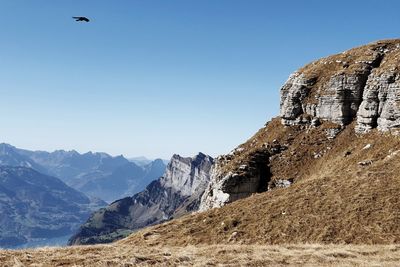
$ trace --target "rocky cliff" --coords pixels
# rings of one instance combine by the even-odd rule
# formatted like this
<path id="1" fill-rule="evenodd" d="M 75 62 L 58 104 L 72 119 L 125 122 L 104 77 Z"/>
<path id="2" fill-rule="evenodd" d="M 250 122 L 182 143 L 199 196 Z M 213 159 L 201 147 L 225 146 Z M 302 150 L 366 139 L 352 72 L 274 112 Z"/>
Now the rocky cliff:
<path id="1" fill-rule="evenodd" d="M 354 131 L 359 134 L 368 132 L 375 128 L 381 131 L 400 134 L 400 40 L 387 40 L 352 49 L 339 54 L 320 59 L 305 66 L 291 75 L 281 89 L 280 116 L 281 123 L 286 127 L 297 126 L 293 128 L 285 128 L 286 132 L 298 129 L 306 131 L 320 126 L 320 134 L 326 134 L 326 139 L 319 139 L 318 144 L 327 144 L 350 124 L 354 123 Z M 252 138 L 227 155 L 218 158 L 212 172 L 211 182 L 204 195 L 200 207 L 202 211 L 215 207 L 219 207 L 223 205 L 259 192 L 270 190 L 277 187 L 286 187 L 291 185 L 300 175 L 294 172 L 289 175 L 283 173 L 277 166 L 283 166 L 289 162 L 294 165 L 299 161 L 296 157 L 297 149 L 295 139 L 299 133 L 277 133 L 276 129 L 269 128 L 267 123 L 266 127 L 262 129 Z M 322 157 L 326 150 L 312 152 L 316 158 Z"/>
<path id="2" fill-rule="evenodd" d="M 291 75 L 289 79 L 281 90 L 281 109 L 280 114 L 285 125 L 300 123 L 316 118 L 327 120 L 343 125 L 350 123 L 355 119 L 357 124 L 356 132 L 365 132 L 377 127 L 383 131 L 393 131 L 397 132 L 400 126 L 400 95 L 399 91 L 400 85 L 399 76 L 400 44 L 398 40 L 379 42 L 346 51 L 340 54 L 321 59 L 308 65 Z"/>
<path id="3" fill-rule="evenodd" d="M 83 244 L 106 243 L 119 239 L 140 228 L 172 219 L 197 210 L 199 206 L 201 196 L 209 182 L 210 176 L 210 170 L 214 159 L 201 153 L 193 158 L 184 158 L 178 155 L 174 155 L 171 160 L 164 175 L 159 179 L 149 184 L 145 190 L 133 196 L 116 201 L 105 208 L 95 212 L 81 228 L 75 236 L 71 238 L 70 244 Z"/>

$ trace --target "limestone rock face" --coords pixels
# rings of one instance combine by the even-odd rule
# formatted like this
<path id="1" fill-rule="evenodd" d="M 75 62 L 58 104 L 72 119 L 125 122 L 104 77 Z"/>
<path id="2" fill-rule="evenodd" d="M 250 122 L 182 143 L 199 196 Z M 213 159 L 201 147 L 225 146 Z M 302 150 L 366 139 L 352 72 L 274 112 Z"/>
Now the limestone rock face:
<path id="1" fill-rule="evenodd" d="M 210 170 L 214 162 L 213 158 L 199 152 L 198 156 L 185 158 L 175 154 L 168 165 L 165 173 L 162 177 L 148 185 L 145 190 L 130 197 L 116 201 L 105 208 L 93 213 L 89 219 L 70 240 L 69 244 L 84 244 L 107 243 L 124 237 L 133 231 L 141 228 L 175 218 L 194 211 L 198 210 L 201 198 L 210 180 Z"/>
<path id="2" fill-rule="evenodd" d="M 351 121 L 356 114 L 361 101 L 362 89 L 367 79 L 369 72 L 369 66 L 364 66 L 363 72 L 352 75 L 346 75 L 344 74 L 332 77 L 329 82 L 326 91 L 333 95 L 325 95 L 319 97 L 315 115 L 320 118 L 330 120 L 339 124 L 345 124 Z"/>
<path id="3" fill-rule="evenodd" d="M 390 72 L 386 72 L 381 74 L 377 74 L 373 73 L 369 78 L 363 94 L 363 101 L 359 109 L 357 116 L 357 131 L 364 132 L 371 130 L 373 128 L 378 127 L 379 130 L 386 131 L 400 127 L 400 82 L 397 74 Z"/>
<path id="4" fill-rule="evenodd" d="M 182 196 L 190 196 L 194 194 L 198 191 L 203 191 L 209 182 L 210 172 L 211 167 L 213 163 L 213 159 L 210 157 L 200 152 L 196 157 L 192 158 L 184 158 L 178 155 L 174 155 L 171 160 L 166 170 L 165 175 L 161 179 L 161 184 L 165 187 L 169 187 L 179 191 Z"/>
<path id="5" fill-rule="evenodd" d="M 303 75 L 299 73 L 295 73 L 290 76 L 288 80 L 285 84 L 281 89 L 281 100 L 280 107 L 281 105 L 280 113 L 283 123 L 287 124 L 287 125 L 299 123 L 300 121 L 300 117 L 305 111 L 313 115 L 316 115 L 316 105 L 311 103 L 304 105 L 304 101 L 308 95 L 311 88 L 315 82 L 315 79 L 308 79 Z"/>
<path id="6" fill-rule="evenodd" d="M 291 75 L 281 90 L 280 116 L 284 125 L 292 125 L 310 122 L 313 117 L 334 122 L 341 125 L 345 125 L 356 119 L 357 123 L 356 132 L 365 132 L 377 127 L 379 130 L 386 131 L 400 128 L 400 86 L 399 82 L 400 50 L 400 40 L 389 40 L 375 43 L 343 52 L 343 53 L 318 60 L 308 65 Z"/>
<path id="7" fill-rule="evenodd" d="M 272 152 L 266 149 L 258 151 L 237 167 L 235 171 L 226 171 L 229 167 L 230 158 L 241 152 L 239 149 L 233 151 L 230 155 L 224 156 L 220 156 L 213 167 L 211 173 L 211 181 L 204 194 L 201 201 L 199 210 L 204 211 L 213 208 L 220 207 L 226 204 L 249 196 L 254 193 L 266 191 L 268 187 L 270 176 L 268 164 L 268 159 Z"/>

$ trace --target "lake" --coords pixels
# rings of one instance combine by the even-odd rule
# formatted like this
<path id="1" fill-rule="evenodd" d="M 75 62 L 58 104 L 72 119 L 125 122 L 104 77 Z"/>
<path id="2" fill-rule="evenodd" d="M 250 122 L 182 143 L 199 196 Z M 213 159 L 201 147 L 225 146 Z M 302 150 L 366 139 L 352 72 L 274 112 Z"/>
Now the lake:
<path id="1" fill-rule="evenodd" d="M 15 246 L 11 247 L 8 248 L 11 249 L 25 249 L 30 248 L 49 247 L 61 247 L 66 246 L 71 235 L 67 235 L 67 236 L 58 237 L 54 238 L 48 238 L 34 239 L 22 245 Z"/>

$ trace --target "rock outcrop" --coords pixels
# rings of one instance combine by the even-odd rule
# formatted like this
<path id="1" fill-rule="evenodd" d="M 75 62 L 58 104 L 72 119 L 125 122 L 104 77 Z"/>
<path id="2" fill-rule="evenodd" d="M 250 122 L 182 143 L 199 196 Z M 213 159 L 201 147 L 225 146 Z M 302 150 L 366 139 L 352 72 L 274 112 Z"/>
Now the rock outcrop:
<path id="1" fill-rule="evenodd" d="M 216 207 L 220 207 L 227 203 L 235 201 L 239 199 L 247 197 L 256 192 L 262 192 L 267 190 L 270 179 L 270 175 L 268 163 L 271 154 L 269 150 L 266 149 L 257 151 L 256 153 L 252 154 L 250 159 L 244 162 L 234 171 L 230 171 L 226 172 L 224 167 L 228 166 L 231 158 L 241 149 L 233 150 L 230 155 L 218 157 L 216 162 L 212 169 L 211 174 L 212 179 L 209 184 L 202 198 L 200 209 L 202 211 Z"/>
<path id="2" fill-rule="evenodd" d="M 400 110 L 399 106 L 400 98 L 400 83 L 399 76 L 394 72 L 379 73 L 379 71 L 375 71 L 369 78 L 363 94 L 363 102 L 362 102 L 357 115 L 357 132 L 365 132 L 377 127 L 382 131 L 387 131 L 400 128 Z"/>
<path id="3" fill-rule="evenodd" d="M 381 131 L 389 131 L 393 133 L 400 133 L 400 40 L 389 40 L 374 43 L 346 51 L 342 53 L 318 60 L 309 64 L 292 74 L 281 89 L 280 116 L 281 123 L 286 126 L 308 131 L 325 123 L 320 133 L 324 133 L 325 137 L 319 140 L 315 145 L 327 144 L 341 133 L 346 126 L 355 121 L 355 132 L 364 133 L 376 128 Z M 266 128 L 261 130 L 254 137 L 228 155 L 219 157 L 213 169 L 210 184 L 203 197 L 200 207 L 202 211 L 216 207 L 220 207 L 226 204 L 251 195 L 255 193 L 289 186 L 296 181 L 296 177 L 283 177 L 275 166 L 282 166 L 282 162 L 293 164 L 300 161 L 296 156 L 296 149 L 290 147 L 293 142 L 293 136 L 285 135 L 279 137 L 285 139 L 285 144 L 280 145 L 278 140 L 273 140 L 269 142 L 260 142 L 261 139 L 270 139 L 266 137 L 260 138 L 266 131 L 269 135 L 275 130 Z M 321 151 L 314 151 L 312 157 L 319 158 L 323 156 L 327 149 Z M 288 147 L 291 154 L 283 153 Z"/>
<path id="4" fill-rule="evenodd" d="M 393 130 L 397 131 L 400 127 L 400 84 L 399 80 L 400 40 L 379 42 L 346 51 L 340 54 L 328 57 L 309 64 L 292 75 L 281 89 L 281 107 L 280 114 L 283 124 L 290 125 L 309 122 L 314 117 L 333 122 L 342 125 L 346 125 L 356 119 L 357 123 L 356 131 L 360 133 L 368 131 L 376 127 L 380 130 L 385 131 Z"/>
<path id="5" fill-rule="evenodd" d="M 111 204 L 107 207 L 94 213 L 89 219 L 71 239 L 69 244 L 83 244 L 108 243 L 121 238 L 138 229 L 172 219 L 181 216 L 190 212 L 198 210 L 201 198 L 210 180 L 210 170 L 214 161 L 211 157 L 201 153 L 193 158 L 185 158 L 178 155 L 174 155 L 171 160 L 164 175 L 157 180 L 149 184 L 145 190 L 130 197 L 119 200 Z"/>

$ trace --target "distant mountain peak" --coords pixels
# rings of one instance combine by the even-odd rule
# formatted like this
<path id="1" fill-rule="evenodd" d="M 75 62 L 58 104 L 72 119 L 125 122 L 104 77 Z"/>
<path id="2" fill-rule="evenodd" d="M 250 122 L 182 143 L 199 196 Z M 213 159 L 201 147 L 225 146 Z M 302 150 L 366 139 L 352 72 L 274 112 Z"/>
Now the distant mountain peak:
<path id="1" fill-rule="evenodd" d="M 151 163 L 154 164 L 161 164 L 165 165 L 164 160 L 163 160 L 159 158 L 157 159 L 156 159 Z"/>
<path id="2" fill-rule="evenodd" d="M 9 144 L 5 143 L 0 143 L 0 150 L 4 150 L 15 149 L 17 148 Z"/>

